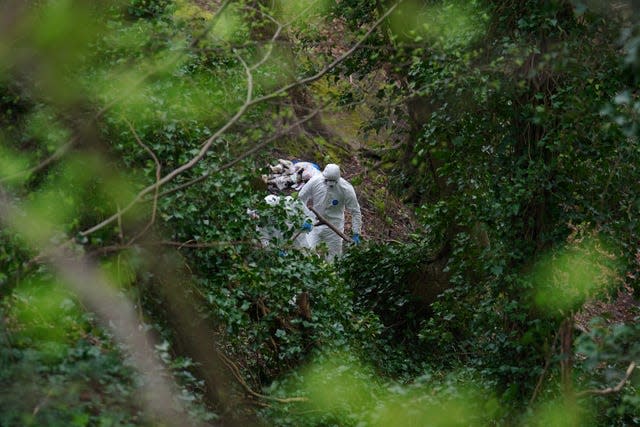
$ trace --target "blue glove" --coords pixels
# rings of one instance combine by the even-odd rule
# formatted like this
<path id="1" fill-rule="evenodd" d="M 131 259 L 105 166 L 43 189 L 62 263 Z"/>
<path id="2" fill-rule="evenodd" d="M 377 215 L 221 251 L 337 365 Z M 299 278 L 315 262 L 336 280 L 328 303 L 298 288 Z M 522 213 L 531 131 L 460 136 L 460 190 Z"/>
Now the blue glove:
<path id="1" fill-rule="evenodd" d="M 313 227 L 312 223 L 310 222 L 305 221 L 302 226 L 302 230 L 311 231 Z"/>
<path id="2" fill-rule="evenodd" d="M 358 234 L 354 234 L 352 238 L 353 242 L 357 245 L 360 244 L 361 238 L 360 240 L 360 235 Z"/>

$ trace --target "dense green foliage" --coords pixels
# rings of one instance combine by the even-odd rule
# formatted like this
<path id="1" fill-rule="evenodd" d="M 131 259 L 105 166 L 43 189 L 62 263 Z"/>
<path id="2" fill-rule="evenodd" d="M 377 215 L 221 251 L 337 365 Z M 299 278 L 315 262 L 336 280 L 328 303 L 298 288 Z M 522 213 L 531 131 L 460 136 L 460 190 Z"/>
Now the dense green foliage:
<path id="1" fill-rule="evenodd" d="M 601 2 L 453 0 L 302 2 L 139 0 L 102 3 L 52 0 L 10 4 L 16 18 L 0 28 L 0 425 L 156 425 L 161 422 L 200 425 L 220 420 L 230 425 L 632 425 L 640 416 L 634 365 L 638 360 L 636 312 L 626 313 L 625 323 L 598 318 L 574 328 L 581 308 L 637 285 L 640 193 L 637 90 L 640 43 L 632 1 L 615 9 Z M 275 152 L 323 163 L 352 161 L 351 148 L 325 127 L 317 110 L 320 102 L 332 105 L 335 122 L 359 114 L 362 141 L 377 133 L 369 147 L 377 164 L 361 158 L 352 163 L 392 177 L 394 189 L 415 210 L 418 224 L 411 236 L 388 242 L 371 230 L 369 242 L 349 249 L 336 265 L 292 245 L 286 209 L 264 204 L 265 186 L 260 178 Z M 168 379 L 171 402 L 151 398 L 143 392 L 155 378 Z M 258 229 L 269 225 L 285 229 L 284 238 L 263 245 Z M 146 334 L 156 339 L 149 350 L 139 338 Z M 357 188 L 368 184 L 365 173 L 353 180 Z M 158 361 L 151 376 L 144 361 Z"/>

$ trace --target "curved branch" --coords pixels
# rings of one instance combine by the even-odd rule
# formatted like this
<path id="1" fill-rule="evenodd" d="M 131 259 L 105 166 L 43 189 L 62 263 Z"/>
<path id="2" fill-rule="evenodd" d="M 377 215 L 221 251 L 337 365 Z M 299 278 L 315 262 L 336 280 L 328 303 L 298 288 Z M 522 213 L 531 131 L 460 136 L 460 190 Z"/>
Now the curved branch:
<path id="1" fill-rule="evenodd" d="M 247 393 L 254 397 L 266 400 L 274 401 L 280 403 L 306 402 L 309 398 L 303 397 L 279 398 L 258 393 L 251 389 L 251 388 L 243 378 L 237 366 L 220 350 L 216 349 L 216 350 L 235 378 L 243 387 Z"/>
<path id="2" fill-rule="evenodd" d="M 311 113 L 302 119 L 289 126 L 284 130 L 273 135 L 267 139 L 248 150 L 227 163 L 217 168 L 187 182 L 160 193 L 160 197 L 176 192 L 200 182 L 204 180 L 215 173 L 219 173 L 230 168 L 264 148 L 272 142 L 296 127 L 310 120 L 321 111 L 326 104 L 316 109 Z"/>
<path id="3" fill-rule="evenodd" d="M 199 242 L 189 241 L 185 242 L 173 241 L 165 241 L 146 241 L 139 243 L 135 243 L 137 247 L 162 246 L 176 247 L 179 250 L 183 248 L 196 249 L 205 249 L 218 248 L 228 246 L 251 245 L 257 248 L 263 247 L 255 241 L 251 240 L 222 241 L 210 242 Z M 99 255 L 104 255 L 129 249 L 134 245 L 132 244 L 125 244 L 105 246 L 87 253 L 89 258 Z"/>
<path id="4" fill-rule="evenodd" d="M 617 385 L 613 387 L 609 387 L 604 389 L 590 389 L 582 391 L 576 394 L 577 397 L 583 397 L 589 395 L 601 395 L 599 396 L 620 392 L 627 382 L 636 367 L 635 361 L 632 361 L 629 365 L 625 373 L 625 375 Z"/>
<path id="5" fill-rule="evenodd" d="M 271 55 L 273 51 L 273 47 L 275 42 L 283 30 L 283 26 L 276 21 L 274 21 L 278 27 L 268 44 L 268 48 L 267 52 L 262 59 L 250 67 L 250 71 L 254 71 L 265 63 Z"/>
<path id="6" fill-rule="evenodd" d="M 129 210 L 141 200 L 147 194 L 159 187 L 172 180 L 177 176 L 195 166 L 206 154 L 215 140 L 238 121 L 244 114 L 250 105 L 253 93 L 253 76 L 247 65 L 242 58 L 238 57 L 245 69 L 247 76 L 247 91 L 246 100 L 233 117 L 205 141 L 198 153 L 190 160 L 186 163 L 172 171 L 154 184 L 147 187 L 139 192 L 128 205 L 100 223 L 84 231 L 80 232 L 81 236 L 86 236 L 100 229 L 116 220 L 119 215 Z"/>

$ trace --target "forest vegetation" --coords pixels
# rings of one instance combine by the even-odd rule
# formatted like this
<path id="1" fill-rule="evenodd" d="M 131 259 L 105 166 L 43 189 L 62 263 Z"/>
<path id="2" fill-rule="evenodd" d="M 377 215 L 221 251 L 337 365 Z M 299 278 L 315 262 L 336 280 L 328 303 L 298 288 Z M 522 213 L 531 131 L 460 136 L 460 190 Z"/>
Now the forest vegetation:
<path id="1" fill-rule="evenodd" d="M 0 3 L 0 426 L 259 426 L 623 426 L 640 424 L 640 332 L 638 304 L 633 296 L 640 280 L 640 99 L 640 2 L 631 0 L 5 0 Z M 321 254 L 293 249 L 290 235 L 262 246 L 255 226 L 268 219 L 285 226 L 288 213 L 263 201 L 268 189 L 261 177 L 278 158 L 339 164 L 358 194 L 364 215 L 363 243 L 345 246 L 345 255 L 331 264 Z M 249 208 L 261 213 L 257 220 L 246 213 Z"/>

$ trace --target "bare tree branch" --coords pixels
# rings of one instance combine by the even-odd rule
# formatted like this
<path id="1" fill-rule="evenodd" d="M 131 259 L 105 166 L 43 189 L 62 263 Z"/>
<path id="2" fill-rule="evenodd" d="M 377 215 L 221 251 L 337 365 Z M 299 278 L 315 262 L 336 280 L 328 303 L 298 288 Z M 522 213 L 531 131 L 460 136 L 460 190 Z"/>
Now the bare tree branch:
<path id="1" fill-rule="evenodd" d="M 32 174 L 36 173 L 42 170 L 51 164 L 59 159 L 71 149 L 73 145 L 77 144 L 78 137 L 74 135 L 69 141 L 62 145 L 53 153 L 46 159 L 37 165 L 31 168 L 25 170 L 19 171 L 11 175 L 0 178 L 0 184 L 8 182 L 13 180 L 22 176 L 28 176 Z"/>
<path id="2" fill-rule="evenodd" d="M 268 60 L 272 53 L 274 44 L 284 27 L 276 21 L 274 21 L 278 27 L 268 44 L 268 49 L 266 53 L 262 58 L 262 59 L 257 62 L 250 67 L 250 70 L 253 71 L 261 66 Z"/>
<path id="3" fill-rule="evenodd" d="M 130 245 L 147 232 L 150 227 L 154 224 L 156 217 L 160 186 L 158 184 L 161 178 L 161 165 L 155 153 L 146 145 L 142 141 L 139 137 L 132 124 L 125 118 L 125 121 L 129 127 L 137 143 L 147 151 L 154 161 L 156 168 L 156 183 L 154 193 L 152 210 L 151 219 L 144 228 L 144 229 L 131 239 L 128 244 Z"/>
<path id="4" fill-rule="evenodd" d="M 147 187 L 139 192 L 130 203 L 113 215 L 100 223 L 80 233 L 83 236 L 87 236 L 113 222 L 121 214 L 129 210 L 141 200 L 147 194 L 159 187 L 172 180 L 177 176 L 196 165 L 206 154 L 215 140 L 219 137 L 237 122 L 244 114 L 250 105 L 253 94 L 253 76 L 249 68 L 242 58 L 238 57 L 245 69 L 247 77 L 247 93 L 245 102 L 238 110 L 230 120 L 226 122 L 223 126 L 204 142 L 198 153 L 186 163 L 175 169 L 154 184 Z"/>
<path id="5" fill-rule="evenodd" d="M 555 335 L 553 343 L 549 352 L 546 356 L 545 361 L 542 372 L 539 376 L 533 393 L 529 401 L 529 406 L 531 406 L 536 399 L 538 395 L 550 365 L 551 359 L 555 351 L 558 340 L 560 334 L 558 330 Z"/>
<path id="6" fill-rule="evenodd" d="M 632 361 L 626 370 L 625 375 L 617 385 L 613 387 L 609 387 L 604 389 L 590 389 L 586 390 L 576 393 L 576 397 L 581 397 L 589 395 L 605 395 L 620 392 L 627 382 L 631 376 L 633 372 L 636 367 L 635 361 Z"/>
<path id="7" fill-rule="evenodd" d="M 316 109 L 310 114 L 292 124 L 282 131 L 275 134 L 234 158 L 234 159 L 219 167 L 187 182 L 165 191 L 160 194 L 160 197 L 176 192 L 200 182 L 212 175 L 221 172 L 230 168 L 264 148 L 272 142 L 301 124 L 302 124 L 310 120 L 321 111 L 326 104 Z"/>
<path id="8" fill-rule="evenodd" d="M 50 389 L 47 393 L 43 400 L 41 401 L 37 404 L 32 412 L 32 416 L 36 416 L 41 409 L 45 406 L 46 406 L 50 399 L 53 393 L 53 389 Z"/>
<path id="9" fill-rule="evenodd" d="M 261 248 L 262 246 L 254 240 L 245 240 L 205 242 L 197 242 L 192 240 L 184 242 L 163 240 L 161 241 L 146 241 L 134 243 L 136 247 L 163 246 L 175 247 L 179 250 L 183 248 L 198 249 L 206 249 L 223 247 L 228 246 L 247 245 L 251 245 L 257 248 Z M 122 251 L 134 247 L 134 244 L 124 244 L 120 245 L 111 245 L 98 248 L 88 254 L 89 257 Z"/>
<path id="10" fill-rule="evenodd" d="M 118 237 L 122 243 L 123 241 L 124 243 L 124 232 L 122 224 L 122 217 L 120 214 L 117 219 L 117 223 Z M 116 203 L 116 208 L 117 206 L 118 211 L 120 211 L 120 207 L 119 203 Z"/>

